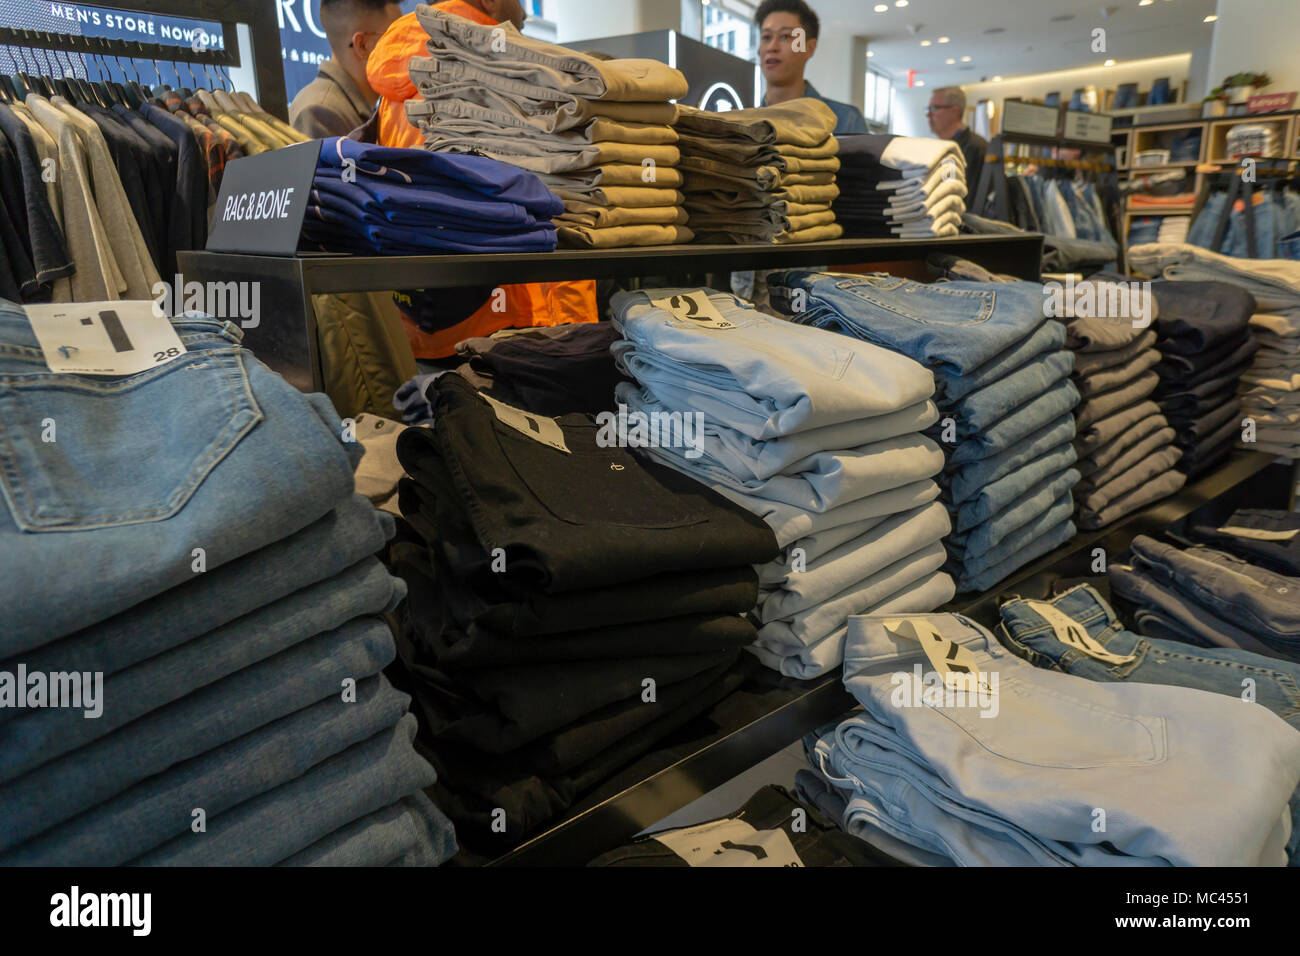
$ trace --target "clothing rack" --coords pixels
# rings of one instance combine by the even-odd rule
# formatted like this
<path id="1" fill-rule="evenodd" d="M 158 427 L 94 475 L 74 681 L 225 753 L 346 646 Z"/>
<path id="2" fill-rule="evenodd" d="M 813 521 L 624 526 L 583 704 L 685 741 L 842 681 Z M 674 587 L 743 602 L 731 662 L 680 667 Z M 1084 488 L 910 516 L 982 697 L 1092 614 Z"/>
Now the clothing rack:
<path id="1" fill-rule="evenodd" d="M 1226 167 L 1215 174 L 1215 180 L 1206 194 L 1207 199 L 1214 186 L 1223 185 L 1226 176 L 1227 200 L 1216 224 L 1212 248 L 1219 249 L 1226 235 L 1235 203 L 1240 198 L 1244 203 L 1243 211 L 1248 258 L 1258 258 L 1258 251 L 1255 224 L 1254 196 L 1256 183 L 1240 175 L 1240 169 Z M 1289 159 L 1260 159 L 1257 163 L 1256 175 L 1280 177 L 1290 177 Z M 1259 168 L 1257 164 L 1269 163 L 1269 168 Z M 1271 165 L 1279 162 L 1283 164 L 1281 168 Z M 1238 165 L 1239 161 L 1233 161 L 1234 166 Z M 1202 205 L 1198 202 L 1198 212 Z"/>
<path id="2" fill-rule="evenodd" d="M 241 0 L 114 0 L 83 4 L 114 10 L 220 23 L 224 42 L 222 48 L 197 51 L 186 45 L 174 46 L 5 27 L 0 29 L 0 45 L 46 49 L 97 55 L 141 58 L 229 67 L 242 65 L 237 42 L 237 26 L 242 23 L 248 27 L 258 102 L 265 110 L 287 122 L 288 102 L 285 85 L 276 3 Z"/>
<path id="3" fill-rule="evenodd" d="M 1046 137 L 1023 134 L 999 134 L 990 141 L 979 181 L 973 192 L 973 200 L 967 207 L 978 215 L 985 215 L 986 205 L 991 190 L 995 201 L 990 217 L 1004 222 L 1009 221 L 1009 199 L 1007 190 L 1005 166 L 1007 162 L 1020 160 L 1042 166 L 1110 173 L 1114 168 L 1110 163 L 1063 159 L 1055 157 L 1020 157 L 1006 154 L 1007 144 L 1038 146 L 1060 149 L 1075 149 L 1110 152 L 1111 145 L 1059 137 Z"/>

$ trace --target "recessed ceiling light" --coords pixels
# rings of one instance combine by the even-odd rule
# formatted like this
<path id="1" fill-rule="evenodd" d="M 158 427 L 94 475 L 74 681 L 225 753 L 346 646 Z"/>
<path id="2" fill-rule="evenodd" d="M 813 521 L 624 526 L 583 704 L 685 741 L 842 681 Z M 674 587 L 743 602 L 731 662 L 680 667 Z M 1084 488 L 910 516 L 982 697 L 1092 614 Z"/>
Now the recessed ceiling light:
<path id="1" fill-rule="evenodd" d="M 960 57 L 962 63 L 970 62 L 972 58 L 968 55 Z"/>
<path id="2" fill-rule="evenodd" d="M 865 55 L 869 58 L 873 56 L 874 56 L 874 51 L 868 50 Z"/>
<path id="3" fill-rule="evenodd" d="M 1107 67 L 1114 66 L 1116 62 L 1113 58 L 1105 60 L 1103 65 Z"/>
<path id="4" fill-rule="evenodd" d="M 888 8 L 887 4 L 880 3 L 875 5 L 873 9 L 877 13 L 881 13 L 886 12 Z"/>
<path id="5" fill-rule="evenodd" d="M 944 44 L 950 42 L 950 38 L 946 36 L 942 36 L 937 39 L 937 43 Z"/>
<path id="6" fill-rule="evenodd" d="M 1003 80 L 1003 77 L 999 75 L 996 75 L 991 78 L 995 82 L 999 82 Z"/>
<path id="7" fill-rule="evenodd" d="M 1147 6 L 1153 4 L 1154 0 L 1139 0 L 1139 6 Z"/>
<path id="8" fill-rule="evenodd" d="M 1204 17 L 1203 22 L 1205 23 L 1209 23 L 1217 21 L 1218 15 L 1211 14 Z"/>
<path id="9" fill-rule="evenodd" d="M 923 87 L 926 85 L 924 80 L 917 79 L 914 85 L 918 87 Z"/>
<path id="10" fill-rule="evenodd" d="M 920 40 L 920 46 L 925 47 L 929 47 L 931 44 L 931 40 Z"/>
<path id="11" fill-rule="evenodd" d="M 895 6 L 901 8 L 908 6 L 909 0 L 895 0 Z"/>
<path id="12" fill-rule="evenodd" d="M 944 61 L 948 65 L 953 65 L 957 62 L 954 58 L 948 58 Z"/>

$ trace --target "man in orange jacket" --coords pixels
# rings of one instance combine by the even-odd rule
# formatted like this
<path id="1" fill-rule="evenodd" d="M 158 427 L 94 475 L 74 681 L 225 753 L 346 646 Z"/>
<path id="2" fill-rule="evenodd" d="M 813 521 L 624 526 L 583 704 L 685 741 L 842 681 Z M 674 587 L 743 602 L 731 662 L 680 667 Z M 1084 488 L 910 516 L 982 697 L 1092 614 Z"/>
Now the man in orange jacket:
<path id="1" fill-rule="evenodd" d="M 408 316 L 403 316 L 408 337 L 417 359 L 441 359 L 453 355 L 455 342 L 475 336 L 485 336 L 504 328 L 593 322 L 598 320 L 594 279 L 563 282 L 505 285 L 490 291 L 485 302 L 467 318 L 437 332 L 424 332 Z M 408 75 L 408 63 L 413 56 L 427 56 L 428 35 L 412 12 L 394 21 L 377 43 L 367 63 L 367 80 L 380 97 L 378 108 L 379 142 L 385 146 L 422 148 L 424 136 L 407 120 L 404 102 L 420 94 Z M 519 0 L 447 0 L 432 5 L 437 9 L 481 24 L 494 25 L 508 20 L 519 29 L 527 16 Z"/>

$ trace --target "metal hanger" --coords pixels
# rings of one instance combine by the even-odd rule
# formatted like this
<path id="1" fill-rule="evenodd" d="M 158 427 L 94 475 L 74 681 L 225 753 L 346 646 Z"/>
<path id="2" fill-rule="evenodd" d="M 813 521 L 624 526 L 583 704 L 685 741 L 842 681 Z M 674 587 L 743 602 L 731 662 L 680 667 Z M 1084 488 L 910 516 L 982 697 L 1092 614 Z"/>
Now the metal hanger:
<path id="1" fill-rule="evenodd" d="M 7 103 L 13 103 L 19 100 L 18 92 L 10 75 L 6 74 L 0 73 L 0 99 Z M 8 47 L 4 47 L 9 56 L 11 65 L 16 68 L 16 61 Z"/>

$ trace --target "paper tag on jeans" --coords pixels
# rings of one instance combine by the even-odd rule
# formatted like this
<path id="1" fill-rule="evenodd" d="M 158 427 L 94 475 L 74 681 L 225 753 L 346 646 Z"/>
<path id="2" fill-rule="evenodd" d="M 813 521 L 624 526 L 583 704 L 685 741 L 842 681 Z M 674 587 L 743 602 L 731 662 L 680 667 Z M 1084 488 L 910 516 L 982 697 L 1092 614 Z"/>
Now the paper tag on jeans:
<path id="1" fill-rule="evenodd" d="M 498 401 L 480 391 L 478 394 L 491 406 L 498 420 L 538 442 L 568 454 L 571 452 L 567 447 L 561 427 L 553 418 L 530 413 Z"/>
<path id="2" fill-rule="evenodd" d="M 1227 525 L 1217 529 L 1219 532 L 1246 539 L 1264 541 L 1290 541 L 1300 534 L 1300 529 L 1270 531 L 1270 530 Z"/>
<path id="3" fill-rule="evenodd" d="M 1090 636 L 1082 625 L 1050 603 L 1034 600 L 1025 600 L 1023 603 L 1037 613 L 1052 629 L 1058 641 L 1100 661 L 1115 664 L 1130 663 L 1136 658 L 1136 654 L 1116 655 Z"/>
<path id="4" fill-rule="evenodd" d="M 104 301 L 100 302 L 28 305 L 23 307 L 50 370 L 59 374 L 130 375 L 176 360 L 187 352 L 169 318 L 155 313 L 155 303 L 151 301 Z"/>
<path id="5" fill-rule="evenodd" d="M 987 676 L 978 669 L 973 652 L 943 636 L 925 620 L 916 618 L 884 620 L 883 625 L 891 635 L 920 643 L 932 666 L 946 685 L 960 686 L 974 680 L 973 689 L 991 694 L 996 692 Z"/>
<path id="6" fill-rule="evenodd" d="M 667 847 L 693 867 L 804 867 L 788 835 L 781 829 L 759 831 L 743 821 L 727 819 L 704 824 L 686 829 L 653 835 L 653 839 Z"/>
<path id="7" fill-rule="evenodd" d="M 651 298 L 651 304 L 670 313 L 678 321 L 697 326 L 722 330 L 732 329 L 736 327 L 735 323 L 725 319 L 709 299 L 707 291 L 701 289 L 695 291 L 677 294 L 662 298 Z"/>

